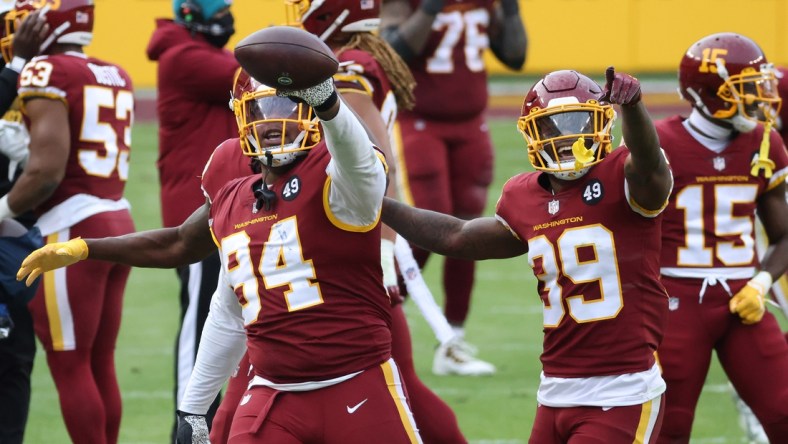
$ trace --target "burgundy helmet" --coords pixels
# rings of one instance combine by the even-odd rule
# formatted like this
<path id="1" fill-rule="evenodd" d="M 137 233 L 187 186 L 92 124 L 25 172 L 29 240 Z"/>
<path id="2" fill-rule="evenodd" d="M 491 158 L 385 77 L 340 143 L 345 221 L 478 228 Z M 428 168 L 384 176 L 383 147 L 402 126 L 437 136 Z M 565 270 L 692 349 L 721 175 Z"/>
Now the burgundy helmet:
<path id="1" fill-rule="evenodd" d="M 709 117 L 729 121 L 738 131 L 750 131 L 755 128 L 757 122 L 774 121 L 780 110 L 781 102 L 777 89 L 777 82 L 774 68 L 767 60 L 761 48 L 751 39 L 735 33 L 718 33 L 704 37 L 691 45 L 682 58 L 679 69 L 679 91 L 683 98 Z"/>
<path id="2" fill-rule="evenodd" d="M 91 43 L 93 35 L 94 15 L 94 0 L 17 0 L 13 9 L 5 15 L 5 31 L 0 41 L 0 45 L 4 59 L 8 62 L 13 58 L 12 45 L 17 21 L 21 21 L 30 13 L 37 10 L 41 10 L 49 26 L 49 34 L 41 44 L 40 53 L 44 54 L 53 43 L 61 43 L 85 46 Z"/>
<path id="3" fill-rule="evenodd" d="M 275 167 L 287 165 L 304 155 L 321 140 L 318 121 L 311 107 L 304 104 L 298 104 L 285 97 L 278 97 L 274 89 L 263 84 L 253 78 L 240 67 L 236 74 L 230 105 L 235 114 L 238 127 L 241 147 L 245 155 L 258 158 L 265 165 Z M 280 138 L 280 143 L 274 146 L 266 141 L 273 135 Z M 297 132 L 296 137 L 291 136 L 293 131 Z"/>
<path id="4" fill-rule="evenodd" d="M 611 149 L 611 131 L 615 113 L 611 105 L 598 102 L 603 90 L 596 82 L 584 75 L 572 70 L 563 70 L 550 73 L 536 83 L 526 94 L 518 124 L 518 128 L 526 140 L 529 159 L 535 169 L 553 174 L 557 179 L 572 180 L 582 177 L 592 165 L 598 164 Z"/>
<path id="5" fill-rule="evenodd" d="M 301 27 L 325 41 L 336 32 L 346 33 L 369 32 L 377 30 L 380 22 L 379 16 L 380 12 L 381 0 L 284 0 L 287 14 L 288 25 Z"/>

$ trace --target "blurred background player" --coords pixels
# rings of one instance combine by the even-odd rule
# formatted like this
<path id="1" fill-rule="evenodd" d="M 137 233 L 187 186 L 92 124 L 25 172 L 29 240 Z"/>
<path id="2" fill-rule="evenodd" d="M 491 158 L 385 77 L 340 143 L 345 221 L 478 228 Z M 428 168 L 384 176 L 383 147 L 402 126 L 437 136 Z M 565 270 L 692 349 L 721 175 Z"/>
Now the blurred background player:
<path id="1" fill-rule="evenodd" d="M 318 2 L 285 0 L 289 24 L 301 27 L 318 36 L 330 46 L 343 66 L 334 77 L 336 86 L 346 103 L 357 113 L 387 157 L 391 159 L 391 143 L 398 109 L 412 107 L 413 79 L 406 65 L 385 41 L 373 34 L 379 23 L 380 1 L 376 0 L 366 3 L 353 0 L 337 0 L 329 2 Z M 384 281 L 392 302 L 392 355 L 397 361 L 411 400 L 411 407 L 423 438 L 426 443 L 465 443 L 452 409 L 419 380 L 414 368 L 410 334 L 398 292 L 393 256 L 394 231 L 384 226 L 381 244 L 381 262 L 384 273 Z M 236 374 L 230 380 L 225 397 L 216 415 L 210 439 L 214 444 L 226 442 L 232 418 L 253 373 L 249 369 L 248 359 L 245 355 Z M 180 406 L 181 410 L 202 414 L 205 408 L 203 400 L 196 400 L 192 397 Z M 394 160 L 388 162 L 389 185 L 387 195 L 396 197 L 394 166 Z M 235 99 L 240 99 L 241 87 L 249 81 L 247 73 L 239 73 L 234 90 Z M 236 166 L 240 162 L 230 161 L 225 163 Z M 392 280 L 386 282 L 387 273 Z M 237 157 L 241 153 L 233 150 Z M 192 386 L 201 384 L 193 381 Z"/>
<path id="2" fill-rule="evenodd" d="M 691 45 L 682 58 L 678 72 L 681 96 L 694 106 L 688 118 L 674 116 L 656 122 L 661 144 L 672 164 L 675 184 L 664 218 L 661 275 L 671 301 L 665 336 L 658 353 L 667 384 L 665 420 L 660 438 L 661 443 L 688 443 L 696 407 L 714 351 L 737 393 L 760 420 L 771 442 L 788 442 L 788 347 L 774 316 L 765 310 L 764 298 L 774 279 L 780 277 L 788 266 L 788 205 L 785 200 L 788 154 L 778 133 L 772 130 L 780 105 L 775 72 L 759 46 L 748 38 L 733 32 L 707 35 Z M 757 210 L 772 248 L 760 262 L 754 247 L 754 217 Z"/>
<path id="3" fill-rule="evenodd" d="M 415 105 L 412 110 L 401 110 L 399 121 L 402 139 L 403 183 L 403 198 L 417 207 L 429 209 L 467 219 L 480 216 L 486 205 L 488 188 L 492 180 L 494 157 L 493 149 L 484 115 L 488 101 L 487 78 L 483 54 L 488 47 L 503 64 L 514 70 L 521 69 L 526 60 L 527 40 L 517 0 L 461 0 L 457 1 L 429 0 L 384 0 L 381 12 L 381 34 L 408 64 L 416 80 Z M 474 261 L 446 257 L 443 266 L 443 284 L 446 316 L 460 338 L 464 338 L 464 325 L 469 312 L 475 267 Z M 495 366 L 484 361 L 463 359 L 473 347 L 460 340 L 437 347 L 432 370 L 435 374 L 482 375 L 495 373 Z M 422 268 L 426 262 L 429 252 L 415 248 L 414 255 Z"/>
<path id="4" fill-rule="evenodd" d="M 35 287 L 26 289 L 15 285 L 11 279 L 18 262 L 33 250 L 42 246 L 43 241 L 37 229 L 28 231 L 36 220 L 30 211 L 13 219 L 3 219 L 0 223 L 0 313 L 0 362 L 0 444 L 22 444 L 30 405 L 31 376 L 36 350 L 33 321 L 26 304 L 35 293 Z M 29 15 L 22 21 L 12 39 L 0 42 L 0 47 L 3 51 L 3 66 L 0 72 L 0 112 L 4 113 L 0 126 L 0 198 L 9 191 L 28 158 L 29 135 L 23 121 L 16 98 L 18 76 L 27 61 L 38 53 L 39 47 L 49 30 L 46 21 L 36 12 Z M 0 1 L 0 21 L 5 31 L 4 20 L 5 13 L 14 8 L 14 0 Z"/>
<path id="5" fill-rule="evenodd" d="M 739 422 L 747 437 L 749 444 L 768 444 L 769 440 L 762 426 L 753 412 L 741 399 L 733 388 L 732 396 L 739 413 Z M 788 142 L 788 106 L 784 105 L 788 97 L 788 69 L 779 66 L 775 73 L 777 80 L 777 90 L 782 102 L 778 115 L 778 119 L 774 122 L 774 126 L 780 134 L 784 144 Z M 766 301 L 776 304 L 786 318 L 788 318 L 788 274 L 784 274 L 780 278 L 775 280 L 771 288 L 771 296 L 774 302 Z M 755 222 L 755 237 L 757 252 L 760 259 L 766 254 L 769 244 L 763 225 L 757 216 Z M 788 341 L 788 333 L 785 333 L 786 341 Z"/>
<path id="6" fill-rule="evenodd" d="M 211 370 L 228 375 L 248 344 L 255 375 L 235 415 L 230 434 L 230 442 L 362 442 L 421 443 L 390 348 L 390 301 L 383 286 L 380 262 L 380 205 L 386 186 L 385 162 L 374 148 L 361 123 L 338 96 L 331 78 L 301 91 L 275 91 L 247 77 L 240 99 L 232 101 L 240 120 L 241 138 L 226 141 L 212 156 L 201 178 L 208 202 L 176 229 L 160 229 L 112 239 L 74 240 L 40 249 L 24 262 L 19 276 L 31 273 L 28 282 L 43 270 L 69 265 L 90 253 L 91 257 L 148 267 L 180 260 L 185 256 L 203 257 L 219 243 L 224 274 L 210 315 L 223 318 L 219 329 L 209 320 L 199 352 L 212 355 Z M 206 442 L 207 428 L 204 416 L 183 414 L 178 442 Z M 252 158 L 263 172 L 238 178 L 237 162 L 224 162 L 217 157 L 231 148 Z M 222 381 L 198 389 L 218 393 Z"/>
<path id="7" fill-rule="evenodd" d="M 121 67 L 85 55 L 82 48 L 92 41 L 94 10 L 93 0 L 61 0 L 55 10 L 46 2 L 21 2 L 6 16 L 8 24 L 38 9 L 49 25 L 49 32 L 40 49 L 42 55 L 29 61 L 19 78 L 19 95 L 30 135 L 29 158 L 21 175 L 7 195 L 0 199 L 0 220 L 34 209 L 38 219 L 36 224 L 48 243 L 83 236 L 111 236 L 135 231 L 128 202 L 122 197 L 128 172 L 134 104 L 131 79 Z M 130 267 L 87 260 L 73 268 L 45 274 L 30 307 L 36 333 L 46 352 L 49 368 L 58 391 L 61 409 L 67 430 L 73 443 L 117 443 L 121 414 L 121 399 L 114 366 L 114 350 L 120 324 L 123 294 Z"/>
<path id="8" fill-rule="evenodd" d="M 224 140 L 238 136 L 233 113 L 228 110 L 227 103 L 238 64 L 232 54 L 223 48 L 234 33 L 234 18 L 230 10 L 231 0 L 173 0 L 174 20 L 158 19 L 147 49 L 148 59 L 157 62 L 157 110 L 159 126 L 159 155 L 157 166 L 159 171 L 161 210 L 164 227 L 176 227 L 205 202 L 199 187 L 199 176 L 213 149 Z M 201 261 L 176 269 L 180 284 L 180 326 L 175 347 L 175 408 L 180 401 L 193 366 L 212 293 L 216 287 L 220 265 L 217 253 Z M 207 414 L 210 425 L 219 401 L 218 397 Z M 174 421 L 173 434 L 178 423 Z M 199 66 L 205 69 L 188 69 Z"/>
<path id="9" fill-rule="evenodd" d="M 466 220 L 385 200 L 382 219 L 409 240 L 436 253 L 475 260 L 514 257 L 527 253 L 544 307 L 544 334 L 541 381 L 537 394 L 538 405 L 529 443 L 536 444 L 595 442 L 615 444 L 654 443 L 662 420 L 665 385 L 656 360 L 656 349 L 660 341 L 668 308 L 666 295 L 658 274 L 661 216 L 672 187 L 671 173 L 659 148 L 659 139 L 641 99 L 640 83 L 630 75 L 615 73 L 612 67 L 606 72 L 607 82 L 604 90 L 587 76 L 568 70 L 552 72 L 536 83 L 525 96 L 518 128 L 525 137 L 530 161 L 536 172 L 521 173 L 505 183 L 494 216 Z M 619 104 L 623 118 L 623 134 L 626 144 L 611 152 L 611 128 L 616 115 L 611 104 Z"/>

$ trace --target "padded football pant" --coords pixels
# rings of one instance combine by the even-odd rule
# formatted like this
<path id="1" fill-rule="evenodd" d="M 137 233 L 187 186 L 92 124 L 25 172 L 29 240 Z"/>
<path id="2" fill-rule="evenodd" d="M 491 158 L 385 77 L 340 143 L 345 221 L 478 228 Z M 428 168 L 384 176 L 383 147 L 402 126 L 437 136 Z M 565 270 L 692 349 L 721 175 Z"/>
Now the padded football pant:
<path id="1" fill-rule="evenodd" d="M 749 405 L 762 424 L 772 443 L 788 443 L 788 346 L 774 316 L 768 311 L 760 323 L 749 325 L 742 324 L 739 317 L 729 312 L 729 295 L 721 285 L 708 286 L 701 302 L 699 294 L 703 279 L 678 279 L 662 277 L 662 281 L 672 300 L 664 338 L 657 352 L 667 385 L 665 417 L 659 443 L 689 443 L 696 406 L 710 365 L 712 351 L 716 351 L 723 369 L 743 401 Z M 746 280 L 728 280 L 728 284 L 733 295 L 746 284 Z"/>
<path id="2" fill-rule="evenodd" d="M 404 111 L 398 117 L 403 146 L 398 147 L 398 157 L 405 165 L 399 169 L 408 173 L 400 175 L 402 187 L 401 192 L 403 200 L 419 208 L 424 208 L 466 219 L 480 216 L 484 210 L 487 202 L 487 193 L 493 177 L 494 153 L 487 125 L 482 114 L 467 121 L 429 121 Z M 474 282 L 475 262 L 453 258 L 444 258 L 443 279 L 446 319 L 454 326 L 463 326 L 470 310 L 471 294 Z M 430 253 L 412 245 L 415 258 L 420 267 L 424 268 Z"/>
<path id="3" fill-rule="evenodd" d="M 30 381 L 36 349 L 33 321 L 26 304 L 8 301 L 8 307 L 14 326 L 9 337 L 0 340 L 0 444 L 22 444 L 29 411 L 31 387 Z"/>
<path id="4" fill-rule="evenodd" d="M 392 355 L 397 363 L 409 397 L 412 412 L 424 443 L 429 444 L 461 444 L 467 442 L 461 432 L 455 415 L 449 406 L 425 385 L 418 377 L 414 368 L 411 341 L 406 318 L 401 304 L 397 304 L 392 307 Z M 233 416 L 253 375 L 246 353 L 241 361 L 237 372 L 230 380 L 223 400 L 215 416 L 210 436 L 211 444 L 226 444 L 228 439 Z"/>
<path id="5" fill-rule="evenodd" d="M 392 358 L 384 363 L 366 370 L 346 381 L 327 387 L 311 391 L 291 392 L 278 391 L 264 386 L 253 387 L 245 392 L 234 417 L 228 443 L 233 444 L 271 443 L 282 444 L 320 443 L 329 444 L 358 444 L 381 443 L 390 444 L 421 443 L 418 430 L 411 414 L 406 392 L 396 365 Z"/>
<path id="6" fill-rule="evenodd" d="M 130 270 L 129 266 L 88 259 L 63 268 L 44 273 L 35 296 L 29 304 L 37 337 L 45 350 L 50 371 L 58 392 L 63 419 L 72 442 L 76 444 L 112 444 L 117 442 L 121 417 L 121 397 L 115 370 L 114 353 L 121 320 L 123 295 Z M 97 238 L 127 234 L 135 231 L 130 213 L 124 210 L 96 214 L 68 228 L 46 237 L 47 243 L 64 242 L 74 237 Z"/>
<path id="7" fill-rule="evenodd" d="M 538 405 L 533 429 L 529 440 L 529 444 L 652 444 L 656 442 L 664 412 L 664 395 L 639 405 L 615 407 L 607 409 L 600 407 L 572 407 L 558 408 Z"/>
<path id="8" fill-rule="evenodd" d="M 212 296 L 217 286 L 221 263 L 217 251 L 202 261 L 176 269 L 181 284 L 180 297 L 181 315 L 179 332 L 176 338 L 175 351 L 175 409 L 179 406 L 193 368 L 204 324 L 208 314 Z M 220 397 L 216 397 L 207 414 L 207 422 L 210 429 L 216 410 L 219 405 Z M 173 411 L 172 443 L 177 429 L 177 417 Z"/>

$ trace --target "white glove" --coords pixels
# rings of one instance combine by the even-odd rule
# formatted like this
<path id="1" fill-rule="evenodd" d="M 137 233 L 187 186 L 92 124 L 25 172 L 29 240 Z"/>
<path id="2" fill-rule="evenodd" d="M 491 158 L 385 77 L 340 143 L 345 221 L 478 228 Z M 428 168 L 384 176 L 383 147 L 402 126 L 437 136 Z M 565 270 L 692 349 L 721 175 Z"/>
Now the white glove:
<path id="1" fill-rule="evenodd" d="M 302 102 L 319 111 L 322 107 L 327 108 L 326 104 L 336 95 L 333 78 L 329 78 L 319 84 L 302 90 L 286 90 L 278 89 L 276 94 L 281 97 L 287 97 L 296 102 Z"/>
<path id="2" fill-rule="evenodd" d="M 5 120 L 0 120 L 0 152 L 11 160 L 20 164 L 24 165 L 28 159 L 29 153 L 28 149 L 30 138 L 28 131 L 23 123 L 16 122 Z"/>

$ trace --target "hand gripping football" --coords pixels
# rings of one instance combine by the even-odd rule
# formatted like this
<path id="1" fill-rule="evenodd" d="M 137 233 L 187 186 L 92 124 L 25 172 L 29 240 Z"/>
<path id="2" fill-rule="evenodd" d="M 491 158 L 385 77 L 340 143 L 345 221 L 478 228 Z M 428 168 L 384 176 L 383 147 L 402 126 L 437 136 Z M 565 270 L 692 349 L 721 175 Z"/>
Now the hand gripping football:
<path id="1" fill-rule="evenodd" d="M 338 62 L 331 49 L 316 36 L 302 29 L 286 26 L 274 26 L 254 32 L 239 42 L 234 49 L 234 53 L 241 66 L 255 79 L 271 88 L 290 90 L 300 90 L 317 85 L 334 75 L 338 68 Z"/>

